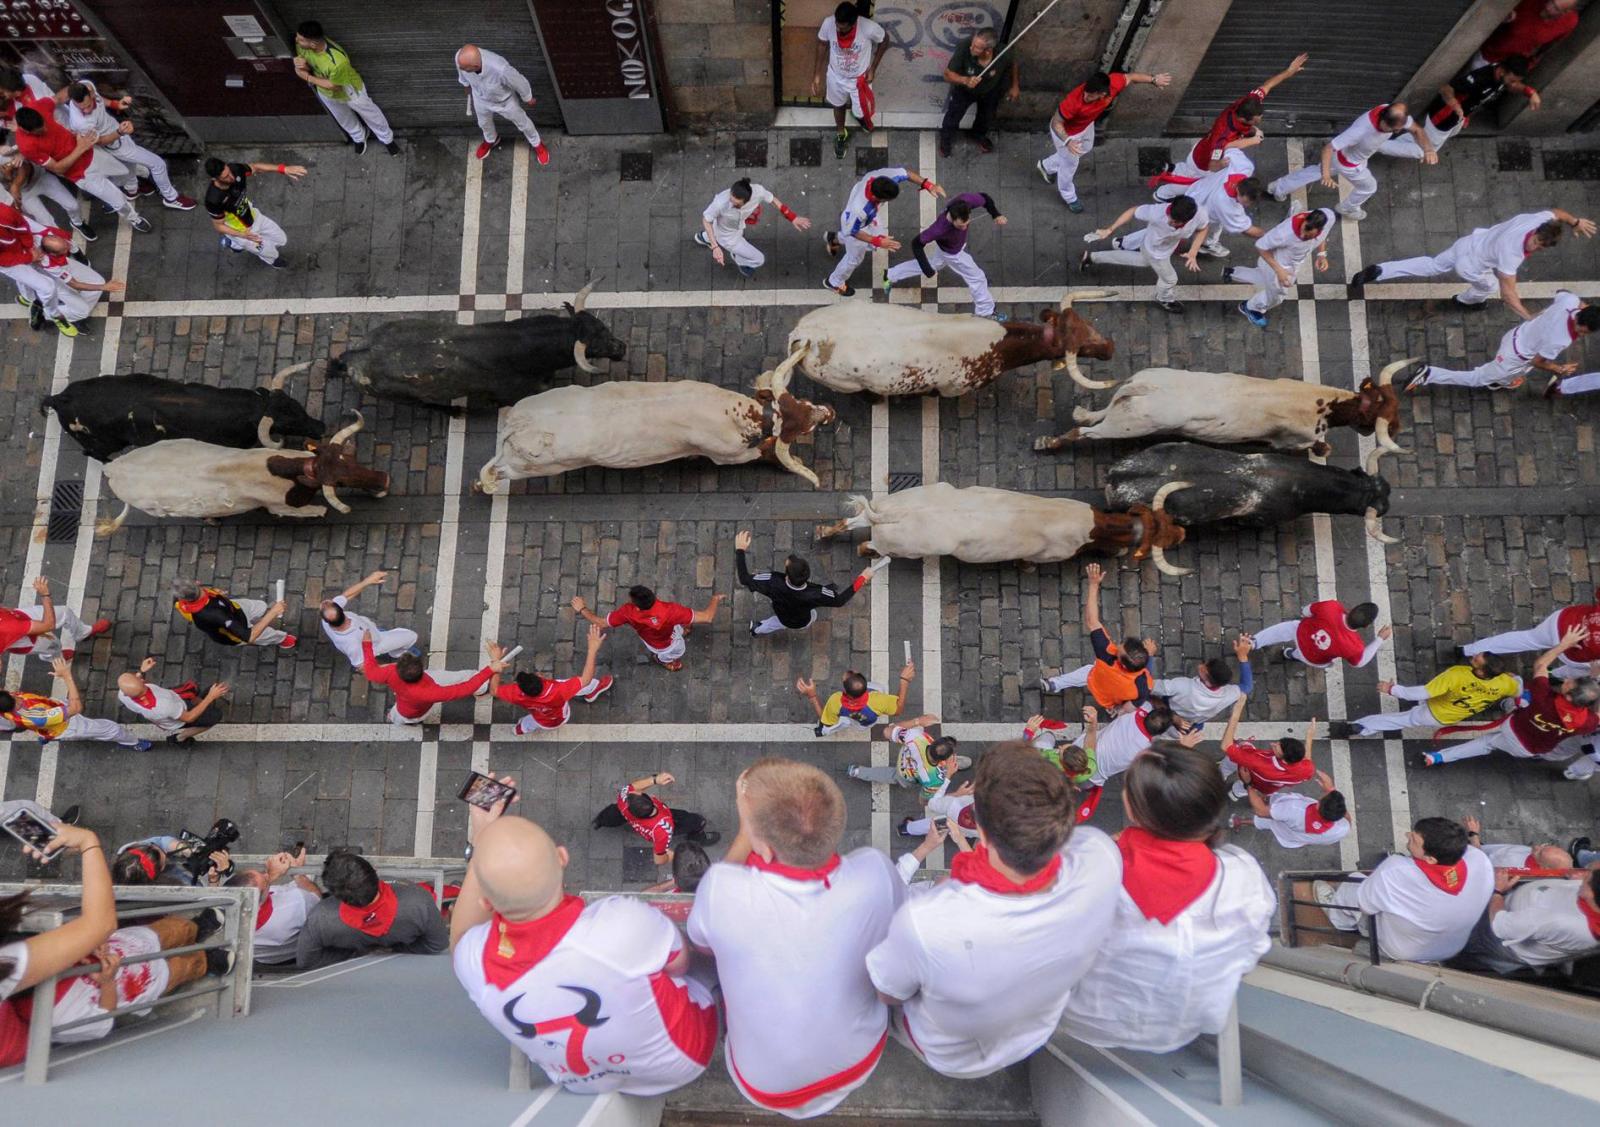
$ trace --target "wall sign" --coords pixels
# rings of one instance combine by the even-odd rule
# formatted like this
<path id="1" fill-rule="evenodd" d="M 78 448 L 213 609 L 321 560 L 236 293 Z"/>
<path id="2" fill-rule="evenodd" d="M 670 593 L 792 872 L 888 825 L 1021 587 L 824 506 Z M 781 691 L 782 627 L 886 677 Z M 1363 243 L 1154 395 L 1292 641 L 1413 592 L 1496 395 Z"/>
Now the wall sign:
<path id="1" fill-rule="evenodd" d="M 658 80 L 649 34 L 648 0 L 530 0 L 543 51 L 554 80 L 566 130 L 574 134 L 660 133 L 664 127 Z"/>

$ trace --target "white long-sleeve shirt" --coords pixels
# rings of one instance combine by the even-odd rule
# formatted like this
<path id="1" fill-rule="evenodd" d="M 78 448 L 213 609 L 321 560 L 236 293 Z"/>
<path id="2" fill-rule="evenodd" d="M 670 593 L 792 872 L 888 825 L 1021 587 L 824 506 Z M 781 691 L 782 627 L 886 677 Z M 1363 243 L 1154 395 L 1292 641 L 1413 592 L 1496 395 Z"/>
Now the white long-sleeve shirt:
<path id="1" fill-rule="evenodd" d="M 491 108 L 509 105 L 519 100 L 525 102 L 532 97 L 531 87 L 527 79 L 500 54 L 480 48 L 481 68 L 476 74 L 457 67 L 458 83 L 470 90 L 475 100 L 483 106 Z"/>

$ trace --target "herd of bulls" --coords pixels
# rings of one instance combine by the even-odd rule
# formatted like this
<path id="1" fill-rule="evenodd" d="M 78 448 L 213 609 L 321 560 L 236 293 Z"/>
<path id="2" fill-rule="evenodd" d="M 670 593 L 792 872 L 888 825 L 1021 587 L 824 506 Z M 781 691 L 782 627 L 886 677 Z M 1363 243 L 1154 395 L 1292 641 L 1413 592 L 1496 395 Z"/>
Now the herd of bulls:
<path id="1" fill-rule="evenodd" d="M 1086 551 L 1150 556 L 1164 574 L 1185 575 L 1163 555 L 1195 527 L 1269 527 L 1315 512 L 1363 515 L 1370 535 L 1387 542 L 1378 522 L 1389 506 L 1389 485 L 1375 470 L 1401 424 L 1393 379 L 1403 360 L 1351 392 L 1290 380 L 1150 367 L 1120 383 L 1088 379 L 1078 361 L 1112 359 L 1115 347 L 1081 316 L 1073 302 L 1115 296 L 1101 291 L 1071 293 L 1033 322 L 936 313 L 909 306 L 844 301 L 803 315 L 790 336 L 788 357 L 755 380 L 753 396 L 693 380 L 557 385 L 560 371 L 625 359 L 626 347 L 585 305 L 588 285 L 561 312 L 478 326 L 406 319 L 381 325 L 367 345 L 328 362 L 329 378 L 350 380 L 372 396 L 440 407 L 509 408 L 495 456 L 480 470 L 473 489 L 493 493 L 502 481 L 554 475 L 588 466 L 636 468 L 699 455 L 724 465 L 767 459 L 817 486 L 817 476 L 794 454 L 795 443 L 836 419 L 833 408 L 796 397 L 789 389 L 795 370 L 838 393 L 956 396 L 984 387 L 1006 372 L 1047 360 L 1086 389 L 1116 388 L 1103 410 L 1075 409 L 1073 430 L 1035 441 L 1039 451 L 1057 450 L 1077 441 L 1176 438 L 1129 454 L 1110 467 L 1104 507 L 998 489 L 928 484 L 879 499 L 849 498 L 850 516 L 817 529 L 819 537 L 870 528 L 861 552 L 908 557 L 950 555 L 969 562 L 1057 562 Z M 101 531 L 119 528 L 131 507 L 159 517 L 217 518 L 260 508 L 279 516 L 312 517 L 350 509 L 336 493 L 341 487 L 383 497 L 390 475 L 358 463 L 353 440 L 365 422 L 360 415 L 333 435 L 283 388 L 305 363 L 281 370 L 263 389 L 218 388 L 138 374 L 84 380 L 41 402 L 90 457 L 107 462 L 106 481 L 124 507 Z M 1365 472 L 1320 465 L 1333 426 L 1376 436 Z"/>

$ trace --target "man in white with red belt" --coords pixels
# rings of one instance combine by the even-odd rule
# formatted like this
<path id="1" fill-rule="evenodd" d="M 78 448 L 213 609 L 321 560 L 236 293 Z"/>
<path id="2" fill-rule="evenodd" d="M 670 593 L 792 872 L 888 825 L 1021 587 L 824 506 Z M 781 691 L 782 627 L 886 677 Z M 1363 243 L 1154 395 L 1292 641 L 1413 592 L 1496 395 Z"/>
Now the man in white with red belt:
<path id="1" fill-rule="evenodd" d="M 702 213 L 702 229 L 694 234 L 694 242 L 710 250 L 715 263 L 722 267 L 730 256 L 742 276 L 749 279 L 765 261 L 765 255 L 748 240 L 745 229 L 759 223 L 762 205 L 769 203 L 798 231 L 810 230 L 810 219 L 798 215 L 764 186 L 742 177 L 718 194 Z"/>
<path id="2" fill-rule="evenodd" d="M 891 1004 L 891 1032 L 939 1074 L 966 1080 L 985 1076 L 1031 1055 L 1052 1037 L 1073 987 L 1087 973 L 1109 936 L 1120 889 L 1121 859 L 1114 841 L 1097 829 L 1073 826 L 1077 794 L 1065 774 L 1027 745 L 1016 743 L 989 749 L 977 767 L 974 795 L 979 844 L 954 858 L 949 879 L 923 895 L 910 897 L 896 912 L 886 937 L 867 956 L 867 969 L 883 1000 Z"/>
<path id="3" fill-rule="evenodd" d="M 515 725 L 516 735 L 529 735 L 538 730 L 555 730 L 571 720 L 570 701 L 576 697 L 592 703 L 613 686 L 612 675 L 595 677 L 597 655 L 606 634 L 600 626 L 590 624 L 585 663 L 578 676 L 562 679 L 546 678 L 534 673 L 517 673 L 509 683 L 502 683 L 500 674 L 491 679 L 491 693 L 497 698 L 525 709 L 526 713 Z"/>
<path id="4" fill-rule="evenodd" d="M 269 857 L 262 869 L 243 869 L 226 882 L 228 887 L 254 887 L 260 892 L 255 920 L 252 951 L 253 963 L 279 965 L 295 962 L 298 936 L 305 923 L 309 911 L 322 897 L 322 890 L 304 874 L 295 874 L 291 881 L 280 883 L 291 870 L 306 865 L 306 853 L 303 845 L 296 856 L 284 850 Z"/>
<path id="5" fill-rule="evenodd" d="M 1408 133 L 1415 139 L 1425 164 L 1436 164 L 1438 159 L 1432 143 L 1422 128 L 1410 116 L 1404 103 L 1397 102 L 1378 106 L 1360 116 L 1340 134 L 1323 146 L 1320 160 L 1274 180 L 1268 187 L 1275 199 L 1283 202 L 1296 190 L 1319 181 L 1325 187 L 1338 188 L 1336 176 L 1341 176 L 1350 184 L 1351 192 L 1334 208 L 1339 214 L 1358 222 L 1367 216 L 1361 205 L 1376 192 L 1377 182 L 1368 166 L 1368 160 L 1390 141 Z"/>
<path id="6" fill-rule="evenodd" d="M 1588 305 L 1570 291 L 1557 292 L 1549 307 L 1534 317 L 1512 328 L 1502 337 L 1494 357 L 1471 370 L 1451 370 L 1432 365 L 1421 365 L 1405 386 L 1409 393 L 1426 386 L 1445 385 L 1485 388 L 1495 390 L 1514 390 L 1522 385 L 1527 374 L 1537 369 L 1550 376 L 1545 392 L 1547 396 L 1560 393 L 1563 378 L 1577 373 L 1578 363 L 1559 361 L 1559 357 L 1580 339 L 1600 329 L 1600 306 Z"/>
<path id="7" fill-rule="evenodd" d="M 388 656 L 417 649 L 418 633 L 408 628 L 381 629 L 370 617 L 349 611 L 349 603 L 370 587 L 383 585 L 389 574 L 386 570 L 375 570 L 331 599 L 321 602 L 320 621 L 326 637 L 346 658 L 353 668 L 360 669 L 363 663 L 362 640 L 370 634 L 374 656 Z"/>
<path id="8" fill-rule="evenodd" d="M 1237 308 L 1257 328 L 1266 328 L 1268 311 L 1282 304 L 1295 284 L 1296 273 L 1305 259 L 1314 255 L 1315 271 L 1325 273 L 1330 266 L 1325 242 L 1338 221 L 1331 209 L 1319 208 L 1289 216 L 1255 241 L 1259 256 L 1257 266 L 1240 268 L 1224 267 L 1223 282 L 1241 281 L 1256 286 L 1256 292 Z"/>
<path id="9" fill-rule="evenodd" d="M 449 940 L 457 979 L 488 1023 L 546 1073 L 551 1083 L 581 1095 L 617 1092 L 639 1096 L 658 1096 L 696 1080 L 710 1061 L 717 1039 L 717 1008 L 708 990 L 685 974 L 692 954 L 675 926 L 661 913 L 637 900 L 610 896 L 589 904 L 563 890 L 563 874 L 569 856 L 539 825 L 521 818 L 500 816 L 503 806 L 491 811 L 471 810 L 469 867 L 451 919 Z"/>
<path id="10" fill-rule="evenodd" d="M 872 1075 L 887 1041 L 888 1013 L 866 970 L 867 954 L 886 936 L 892 916 L 908 894 L 888 855 L 866 846 L 841 857 L 837 851 L 845 829 L 845 803 L 837 784 L 816 766 L 767 757 L 741 773 L 736 786 L 741 828 L 724 861 L 712 866 L 699 885 L 687 929 L 690 940 L 716 956 L 726 1017 L 728 1074 L 744 1096 L 759 1107 L 791 1118 L 810 1118 L 832 1110 Z"/>
<path id="11" fill-rule="evenodd" d="M 111 619 L 99 618 L 91 625 L 85 624 L 79 615 L 70 608 L 55 606 L 50 593 L 48 580 L 41 576 L 32 582 L 39 601 L 35 606 L 21 609 L 0 608 L 0 650 L 9 653 L 32 654 L 49 664 L 62 657 L 72 660 L 78 647 L 85 641 L 106 633 L 112 626 Z"/>

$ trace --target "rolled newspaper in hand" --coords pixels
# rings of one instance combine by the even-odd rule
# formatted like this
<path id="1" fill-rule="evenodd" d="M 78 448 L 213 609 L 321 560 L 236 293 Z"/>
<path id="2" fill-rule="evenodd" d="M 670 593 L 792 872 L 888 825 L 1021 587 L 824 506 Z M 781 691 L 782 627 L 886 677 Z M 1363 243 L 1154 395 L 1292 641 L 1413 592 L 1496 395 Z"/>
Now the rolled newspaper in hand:
<path id="1" fill-rule="evenodd" d="M 903 643 L 904 651 L 904 663 L 911 663 L 911 648 L 909 640 L 905 640 Z"/>
<path id="2" fill-rule="evenodd" d="M 281 579 L 276 581 L 276 601 L 280 603 L 284 601 L 285 595 L 285 581 Z"/>
<path id="3" fill-rule="evenodd" d="M 1092 243 L 1098 241 L 1101 237 L 1099 230 L 1090 230 L 1082 236 L 1084 243 Z"/>
<path id="4" fill-rule="evenodd" d="M 522 645 L 518 645 L 503 655 L 500 660 L 505 662 L 509 662 L 522 652 L 524 647 Z"/>
<path id="5" fill-rule="evenodd" d="M 886 567 L 890 564 L 892 558 L 885 556 L 878 556 L 868 567 L 874 574 Z"/>

